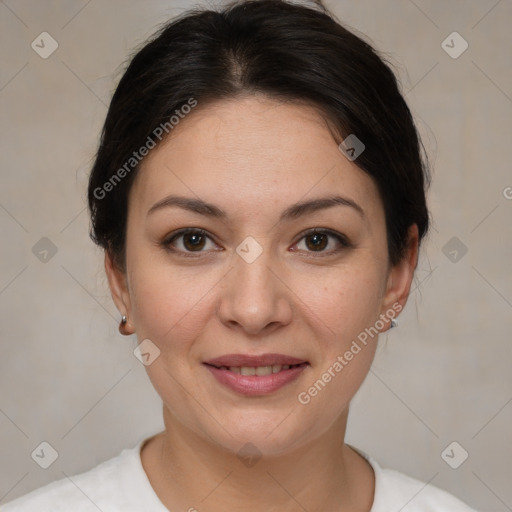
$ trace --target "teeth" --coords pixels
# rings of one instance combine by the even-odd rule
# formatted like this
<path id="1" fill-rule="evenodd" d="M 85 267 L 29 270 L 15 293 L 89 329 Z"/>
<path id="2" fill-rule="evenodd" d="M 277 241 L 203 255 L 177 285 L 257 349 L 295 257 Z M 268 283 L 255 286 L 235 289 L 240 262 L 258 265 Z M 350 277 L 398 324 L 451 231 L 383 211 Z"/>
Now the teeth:
<path id="1" fill-rule="evenodd" d="M 277 373 L 284 370 L 288 370 L 290 367 L 290 365 L 267 365 L 269 366 L 251 367 L 236 367 L 232 366 L 228 368 L 229 367 L 223 366 L 219 368 L 223 369 L 229 369 L 229 371 L 246 376 L 265 376 Z"/>
<path id="2" fill-rule="evenodd" d="M 256 370 L 256 375 L 261 376 L 263 376 L 272 374 L 272 366 L 265 366 L 261 367 L 257 367 Z"/>

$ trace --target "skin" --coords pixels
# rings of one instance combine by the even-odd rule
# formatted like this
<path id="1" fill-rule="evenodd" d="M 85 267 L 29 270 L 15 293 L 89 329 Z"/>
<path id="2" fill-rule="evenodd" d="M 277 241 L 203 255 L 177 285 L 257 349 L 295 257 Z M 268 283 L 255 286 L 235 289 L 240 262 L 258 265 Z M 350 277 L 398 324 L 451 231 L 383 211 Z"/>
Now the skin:
<path id="1" fill-rule="evenodd" d="M 162 399 L 165 430 L 148 441 L 141 451 L 142 464 L 158 497 L 170 510 L 233 511 L 324 511 L 370 511 L 374 493 L 374 472 L 364 458 L 344 443 L 349 403 L 369 371 L 376 350 L 377 335 L 305 406 L 296 399 L 299 393 L 307 390 L 347 350 L 356 337 L 395 304 L 405 307 L 418 257 L 418 235 L 416 225 L 410 227 L 408 248 L 403 260 L 396 266 L 389 265 L 383 204 L 373 180 L 342 154 L 324 119 L 312 107 L 281 103 L 263 96 L 249 96 L 198 107 L 172 131 L 171 136 L 147 156 L 130 192 L 126 240 L 126 271 L 117 268 L 106 252 L 105 266 L 113 298 L 120 312 L 128 317 L 126 333 L 136 333 L 139 341 L 150 339 L 161 353 L 145 370 Z M 218 383 L 201 362 L 228 353 L 258 354 L 279 353 L 306 359 L 310 364 L 297 379 L 270 395 L 245 397 Z M 279 223 L 279 214 L 293 203 L 337 194 L 352 199 L 364 210 L 364 217 L 350 206 L 335 206 Z M 170 194 L 199 198 L 227 211 L 227 220 L 210 218 L 173 206 L 147 213 L 152 206 Z M 185 235 L 168 244 L 178 252 L 167 251 L 163 243 L 181 228 L 203 228 L 208 234 L 197 249 Z M 331 236 L 321 239 L 320 250 L 303 232 L 311 228 L 329 229 L 347 236 L 351 245 L 345 248 Z M 235 250 L 248 235 L 259 243 L 263 253 L 249 264 Z M 263 456 L 253 467 L 246 467 L 235 454 L 250 441 Z M 390 328 L 388 320 L 380 331 Z"/>

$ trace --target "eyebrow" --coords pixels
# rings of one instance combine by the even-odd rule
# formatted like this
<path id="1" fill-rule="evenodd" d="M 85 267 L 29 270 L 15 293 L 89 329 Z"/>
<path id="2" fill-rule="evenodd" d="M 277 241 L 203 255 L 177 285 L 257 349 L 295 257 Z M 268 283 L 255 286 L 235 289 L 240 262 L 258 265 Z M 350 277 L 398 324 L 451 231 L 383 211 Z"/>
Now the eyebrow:
<path id="1" fill-rule="evenodd" d="M 325 209 L 337 206 L 344 206 L 349 207 L 356 211 L 363 218 L 365 218 L 365 213 L 362 207 L 351 199 L 340 196 L 328 196 L 330 197 L 321 198 L 295 203 L 282 212 L 280 217 L 280 221 L 290 220 Z M 149 209 L 147 216 L 163 208 L 174 207 L 178 207 L 200 215 L 224 220 L 228 218 L 228 214 L 220 208 L 212 204 L 206 202 L 200 199 L 173 195 L 169 195 L 156 203 Z"/>

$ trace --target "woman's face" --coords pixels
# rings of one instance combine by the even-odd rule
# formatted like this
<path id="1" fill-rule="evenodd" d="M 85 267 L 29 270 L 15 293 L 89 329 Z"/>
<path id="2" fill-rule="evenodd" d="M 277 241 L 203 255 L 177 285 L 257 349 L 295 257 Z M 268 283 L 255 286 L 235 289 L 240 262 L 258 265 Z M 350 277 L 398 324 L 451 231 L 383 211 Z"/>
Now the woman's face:
<path id="1" fill-rule="evenodd" d="M 149 354 L 147 372 L 164 405 L 168 419 L 235 452 L 249 441 L 265 454 L 278 454 L 313 441 L 346 417 L 349 403 L 370 369 L 377 342 L 376 330 L 384 331 L 406 301 L 417 254 L 400 266 L 389 268 L 383 205 L 372 179 L 344 156 L 321 117 L 312 108 L 280 103 L 267 98 L 254 96 L 220 103 L 201 109 L 201 104 L 173 130 L 171 137 L 148 154 L 130 192 L 126 244 L 126 275 L 113 268 L 107 256 L 107 270 L 115 302 L 129 320 L 129 324 Z M 335 197 L 339 200 L 300 207 L 296 205 Z M 169 196 L 183 197 L 181 206 Z M 301 365 L 286 369 L 286 361 Z M 186 228 L 192 231 L 186 235 L 176 233 Z"/>

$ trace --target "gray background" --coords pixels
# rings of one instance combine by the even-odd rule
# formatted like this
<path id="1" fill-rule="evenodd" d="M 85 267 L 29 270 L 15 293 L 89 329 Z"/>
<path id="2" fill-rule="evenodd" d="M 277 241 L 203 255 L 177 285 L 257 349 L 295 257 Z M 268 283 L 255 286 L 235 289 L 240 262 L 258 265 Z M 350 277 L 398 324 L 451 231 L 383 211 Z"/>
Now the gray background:
<path id="1" fill-rule="evenodd" d="M 497 512 L 512 511 L 512 376 L 511 367 L 512 249 L 510 221 L 512 213 L 511 131 L 512 109 L 512 2 L 504 0 L 440 1 L 428 0 L 351 1 L 333 0 L 325 2 L 345 24 L 365 34 L 393 62 L 435 168 L 429 202 L 436 223 L 424 248 L 410 302 L 399 319 L 399 327 L 382 337 L 373 369 L 353 402 L 347 440 L 386 465 L 451 491 L 477 509 Z M 118 314 L 110 298 L 102 265 L 102 254 L 89 239 L 85 197 L 86 181 L 108 103 L 125 59 L 164 21 L 197 3 L 185 1 L 57 1 L 0 1 L 1 66 L 0 83 L 1 132 L 0 247 L 0 504 L 46 483 L 90 468 L 162 428 L 160 401 L 133 352 L 137 340 L 117 334 Z M 45 471 L 35 463 L 30 454 L 45 440 L 58 451 L 58 459 Z M 41 58 L 30 46 L 46 30 L 60 45 L 48 59 Z M 470 44 L 458 58 L 451 58 L 441 44 L 455 30 Z M 450 458 L 457 463 L 465 449 L 470 457 L 457 469 L 450 468 L 440 455 L 453 440 L 459 442 Z M 461 41 L 447 39 L 452 52 L 462 49 Z M 53 256 L 48 241 L 38 242 L 46 236 L 58 250 Z"/>

